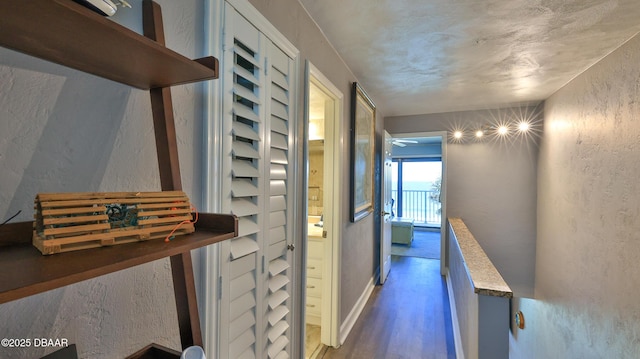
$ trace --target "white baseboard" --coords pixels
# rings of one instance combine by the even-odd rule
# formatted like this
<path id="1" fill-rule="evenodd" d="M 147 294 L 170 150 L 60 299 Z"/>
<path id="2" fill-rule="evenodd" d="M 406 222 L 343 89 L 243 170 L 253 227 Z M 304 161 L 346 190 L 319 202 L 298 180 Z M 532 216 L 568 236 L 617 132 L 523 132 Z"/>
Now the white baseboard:
<path id="1" fill-rule="evenodd" d="M 456 355 L 456 359 L 465 359 L 464 352 L 462 347 L 460 329 L 457 314 L 452 284 L 450 278 L 449 272 L 446 276 L 446 280 L 449 302 L 451 317 L 454 339 Z"/>
<path id="2" fill-rule="evenodd" d="M 379 274 L 371 278 L 364 291 L 358 300 L 345 320 L 340 327 L 340 346 L 344 343 L 346 339 L 356 322 L 363 310 L 377 282 Z"/>

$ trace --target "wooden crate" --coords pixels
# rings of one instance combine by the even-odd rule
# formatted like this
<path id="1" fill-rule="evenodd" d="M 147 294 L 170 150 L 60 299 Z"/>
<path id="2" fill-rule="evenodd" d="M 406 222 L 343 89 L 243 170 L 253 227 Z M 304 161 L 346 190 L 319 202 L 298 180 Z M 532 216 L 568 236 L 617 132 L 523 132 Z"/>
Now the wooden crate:
<path id="1" fill-rule="evenodd" d="M 57 253 L 167 237 L 177 226 L 177 229 L 172 236 L 194 232 L 191 205 L 188 197 L 182 191 L 165 191 L 161 192 L 75 193 L 41 193 L 35 197 L 35 218 L 33 236 L 33 245 L 46 255 Z"/>

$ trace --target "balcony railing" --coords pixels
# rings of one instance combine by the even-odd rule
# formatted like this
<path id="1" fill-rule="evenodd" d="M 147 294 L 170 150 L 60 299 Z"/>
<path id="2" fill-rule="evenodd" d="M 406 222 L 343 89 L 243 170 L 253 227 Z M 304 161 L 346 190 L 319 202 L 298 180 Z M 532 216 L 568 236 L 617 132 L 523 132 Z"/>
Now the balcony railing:
<path id="1" fill-rule="evenodd" d="M 414 219 L 416 225 L 422 225 L 440 227 L 441 223 L 441 204 L 438 200 L 438 192 L 430 190 L 402 190 L 402 201 L 399 201 L 398 190 L 392 190 L 392 197 L 394 200 L 394 206 L 393 210 L 396 216 Z"/>

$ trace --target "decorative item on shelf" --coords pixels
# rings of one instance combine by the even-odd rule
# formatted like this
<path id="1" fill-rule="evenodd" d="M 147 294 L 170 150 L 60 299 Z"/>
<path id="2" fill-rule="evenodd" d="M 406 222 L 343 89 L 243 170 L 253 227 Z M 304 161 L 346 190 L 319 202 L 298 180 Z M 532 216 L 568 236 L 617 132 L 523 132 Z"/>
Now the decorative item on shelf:
<path id="1" fill-rule="evenodd" d="M 73 0 L 76 2 L 104 16 L 112 16 L 116 13 L 117 9 L 117 5 L 125 7 L 131 8 L 131 6 L 127 1 L 123 0 L 116 0 L 115 3 L 110 0 Z"/>
<path id="2" fill-rule="evenodd" d="M 44 255 L 77 250 L 162 238 L 168 240 L 176 235 L 191 233 L 195 231 L 191 203 L 183 191 L 165 191 L 161 192 L 125 192 L 103 193 L 41 193 L 35 197 L 35 218 L 32 242 Z"/>

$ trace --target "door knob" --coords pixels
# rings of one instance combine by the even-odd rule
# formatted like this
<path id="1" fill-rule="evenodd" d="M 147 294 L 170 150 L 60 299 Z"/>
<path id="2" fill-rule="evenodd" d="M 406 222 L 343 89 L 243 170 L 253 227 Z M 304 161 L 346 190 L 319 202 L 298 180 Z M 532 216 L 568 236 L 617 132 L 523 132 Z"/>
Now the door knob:
<path id="1" fill-rule="evenodd" d="M 383 216 L 390 215 L 390 213 L 385 211 L 382 211 L 381 214 Z"/>

